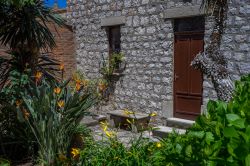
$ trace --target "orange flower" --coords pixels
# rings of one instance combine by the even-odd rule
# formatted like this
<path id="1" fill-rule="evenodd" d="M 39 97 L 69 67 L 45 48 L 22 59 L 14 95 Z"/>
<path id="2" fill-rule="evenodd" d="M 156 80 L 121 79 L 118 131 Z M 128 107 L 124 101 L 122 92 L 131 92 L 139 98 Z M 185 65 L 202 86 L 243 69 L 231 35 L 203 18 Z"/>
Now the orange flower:
<path id="1" fill-rule="evenodd" d="M 78 84 L 82 83 L 81 82 L 81 80 L 77 79 L 74 81 Z"/>
<path id="2" fill-rule="evenodd" d="M 40 80 L 40 79 L 42 76 L 42 72 L 37 71 L 35 75 L 35 77 L 36 81 Z"/>
<path id="3" fill-rule="evenodd" d="M 103 83 L 99 83 L 99 90 L 102 91 L 106 89 L 106 85 Z"/>
<path id="4" fill-rule="evenodd" d="M 55 87 L 57 88 L 54 88 L 54 92 L 55 94 L 59 94 L 61 91 L 61 89 L 59 87 Z"/>
<path id="5" fill-rule="evenodd" d="M 22 100 L 16 100 L 16 106 L 18 107 L 22 104 Z"/>
<path id="6" fill-rule="evenodd" d="M 61 71 L 64 70 L 64 64 L 60 64 L 59 68 Z"/>
<path id="7" fill-rule="evenodd" d="M 79 91 L 81 87 L 81 84 L 80 83 L 76 83 L 76 86 L 75 87 L 77 91 Z"/>
<path id="8" fill-rule="evenodd" d="M 65 103 L 63 100 L 59 100 L 61 101 L 58 101 L 57 105 L 61 108 L 64 107 Z"/>
<path id="9" fill-rule="evenodd" d="M 25 109 L 22 110 L 24 118 L 25 118 L 27 121 L 30 115 L 30 113 Z"/>

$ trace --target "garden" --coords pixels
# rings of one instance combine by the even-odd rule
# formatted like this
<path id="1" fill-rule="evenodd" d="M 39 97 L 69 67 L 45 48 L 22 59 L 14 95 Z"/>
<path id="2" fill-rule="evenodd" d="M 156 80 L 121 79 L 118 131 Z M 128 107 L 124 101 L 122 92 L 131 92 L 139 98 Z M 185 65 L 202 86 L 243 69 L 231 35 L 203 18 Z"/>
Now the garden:
<path id="1" fill-rule="evenodd" d="M 171 166 L 202 165 L 213 166 L 217 165 L 250 166 L 250 75 L 244 76 L 235 84 L 231 99 L 226 102 L 220 100 L 216 101 L 210 101 L 207 106 L 207 113 L 199 116 L 192 127 L 188 129 L 184 135 L 174 131 L 165 138 L 154 141 L 141 136 L 131 139 L 130 146 L 125 146 L 118 138 L 117 133 L 106 120 L 100 123 L 105 139 L 95 140 L 89 128 L 79 122 L 85 116 L 91 114 L 90 108 L 107 99 L 107 89 L 114 86 L 111 82 L 111 77 L 117 65 L 116 61 L 122 62 L 122 55 L 118 54 L 111 62 L 112 66 L 103 64 L 101 70 L 103 78 L 92 80 L 78 72 L 69 79 L 64 79 L 64 64 L 50 56 L 49 51 L 56 46 L 54 37 L 46 24 L 52 22 L 58 26 L 65 26 L 65 21 L 50 9 L 44 6 L 40 0 L 10 0 L 8 1 L 0 1 L 0 42 L 9 47 L 8 56 L 0 58 L 0 142 L 0 166 L 8 166 L 29 163 L 33 165 L 52 166 L 151 166 Z M 130 110 L 123 110 L 127 114 L 135 114 Z M 133 126 L 134 121 L 127 119 L 128 123 Z M 151 118 L 156 114 L 150 114 Z M 154 130 L 153 127 L 147 130 Z"/>

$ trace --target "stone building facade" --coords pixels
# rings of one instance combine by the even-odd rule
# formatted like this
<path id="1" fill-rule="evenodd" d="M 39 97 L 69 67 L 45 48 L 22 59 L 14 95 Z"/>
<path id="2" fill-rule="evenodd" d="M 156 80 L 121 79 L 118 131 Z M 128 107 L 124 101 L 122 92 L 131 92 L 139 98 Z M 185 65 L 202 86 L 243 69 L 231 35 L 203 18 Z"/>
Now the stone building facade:
<path id="1" fill-rule="evenodd" d="M 90 77 L 95 78 L 100 76 L 99 71 L 99 63 L 103 54 L 107 59 L 109 55 L 109 41 L 106 28 L 119 25 L 121 36 L 120 40 L 121 44 L 121 50 L 124 54 L 128 65 L 121 82 L 117 83 L 114 98 L 114 103 L 117 108 L 128 108 L 147 113 L 154 111 L 158 112 L 162 117 L 170 117 L 174 116 L 174 95 L 175 67 L 174 63 L 175 51 L 175 43 L 176 37 L 174 29 L 176 20 L 183 18 L 190 18 L 198 16 L 204 17 L 204 13 L 200 8 L 201 0 L 71 0 L 68 4 L 68 13 L 67 18 L 72 25 L 75 33 L 76 44 L 77 68 L 82 71 Z M 228 67 L 234 80 L 239 79 L 241 74 L 245 74 L 250 72 L 250 0 L 229 0 L 229 9 L 227 25 L 222 43 L 222 49 L 223 53 L 228 60 Z M 201 110 L 208 100 L 216 98 L 216 93 L 213 89 L 213 86 L 209 79 L 203 76 L 202 85 L 202 93 Z M 211 32 L 213 23 L 210 17 L 205 17 L 204 40 L 204 48 Z"/>

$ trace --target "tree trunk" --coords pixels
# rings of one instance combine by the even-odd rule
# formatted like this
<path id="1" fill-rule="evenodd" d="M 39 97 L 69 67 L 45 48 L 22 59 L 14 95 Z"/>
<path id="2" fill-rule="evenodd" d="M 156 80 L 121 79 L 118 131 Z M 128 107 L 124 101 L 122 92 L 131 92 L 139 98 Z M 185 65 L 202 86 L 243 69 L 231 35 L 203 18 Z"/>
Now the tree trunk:
<path id="1" fill-rule="evenodd" d="M 226 22 L 228 7 L 227 0 L 223 0 L 225 1 L 216 1 L 215 7 L 213 12 L 214 24 L 215 22 L 212 33 L 210 36 L 210 41 L 208 45 L 203 53 L 199 53 L 194 59 L 191 64 L 193 67 L 199 70 L 204 74 L 211 78 L 213 84 L 219 100 L 225 101 L 227 102 L 231 100 L 234 88 L 234 86 L 227 68 L 227 62 L 224 56 L 221 54 L 220 49 L 221 41 L 225 26 L 226 26 Z"/>

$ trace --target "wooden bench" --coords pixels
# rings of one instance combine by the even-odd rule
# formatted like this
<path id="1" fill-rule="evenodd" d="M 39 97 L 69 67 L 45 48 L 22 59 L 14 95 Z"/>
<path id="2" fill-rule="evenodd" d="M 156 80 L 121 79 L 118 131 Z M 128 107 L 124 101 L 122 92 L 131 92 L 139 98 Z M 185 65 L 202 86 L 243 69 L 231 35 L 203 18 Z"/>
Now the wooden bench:
<path id="1" fill-rule="evenodd" d="M 116 110 L 108 113 L 109 115 L 109 122 L 112 128 L 113 127 L 117 127 L 128 130 L 129 129 L 133 131 L 131 132 L 135 132 L 142 131 L 148 128 L 148 125 L 150 120 L 150 116 L 147 114 L 133 112 L 133 114 L 129 114 L 127 113 L 123 110 Z"/>

